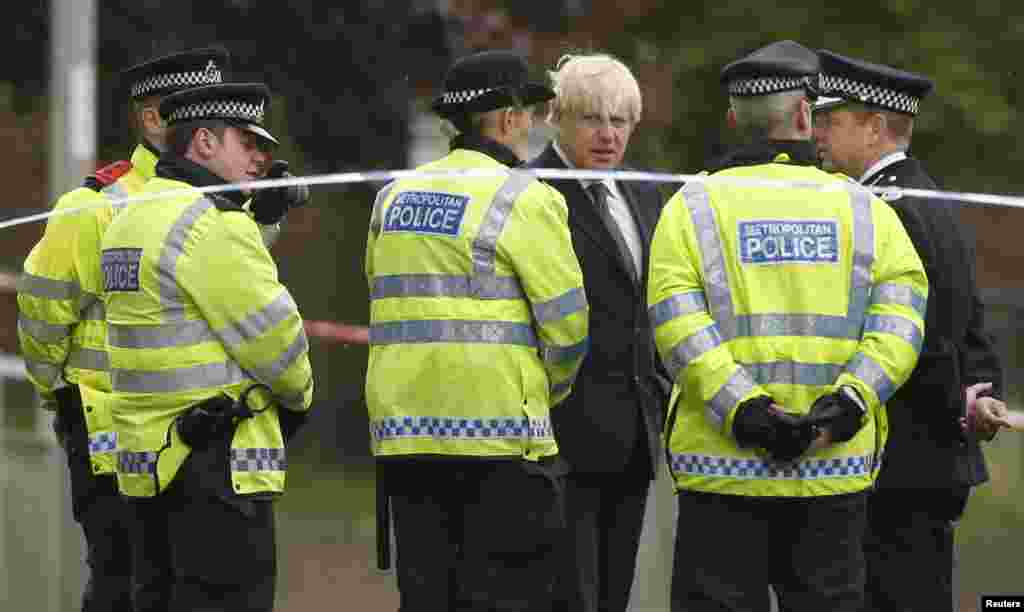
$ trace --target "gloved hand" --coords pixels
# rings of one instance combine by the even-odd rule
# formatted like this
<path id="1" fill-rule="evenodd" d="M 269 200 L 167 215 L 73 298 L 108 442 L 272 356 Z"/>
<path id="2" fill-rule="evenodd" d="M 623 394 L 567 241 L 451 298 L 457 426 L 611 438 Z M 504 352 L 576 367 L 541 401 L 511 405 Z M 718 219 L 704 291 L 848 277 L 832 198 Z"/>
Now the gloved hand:
<path id="1" fill-rule="evenodd" d="M 846 442 L 853 438 L 863 425 L 866 412 L 866 405 L 860 395 L 854 387 L 844 385 L 834 392 L 821 396 L 814 403 L 806 419 L 815 426 L 827 429 L 833 442 Z"/>
<path id="2" fill-rule="evenodd" d="M 262 189 L 256 192 L 250 205 L 250 209 L 253 213 L 255 220 L 261 225 L 269 225 L 279 222 L 289 209 L 301 207 L 308 202 L 310 195 L 309 187 L 305 185 L 296 185 L 292 186 Z M 288 170 L 288 162 L 284 160 L 274 160 L 265 177 L 267 179 L 289 178 L 294 176 Z"/>
<path id="3" fill-rule="evenodd" d="M 780 410 L 770 396 L 759 396 L 746 401 L 739 406 L 733 422 L 733 433 L 740 447 L 756 447 L 765 449 L 773 461 L 785 463 L 791 462 L 807 452 L 817 435 L 817 429 L 802 416 Z"/>

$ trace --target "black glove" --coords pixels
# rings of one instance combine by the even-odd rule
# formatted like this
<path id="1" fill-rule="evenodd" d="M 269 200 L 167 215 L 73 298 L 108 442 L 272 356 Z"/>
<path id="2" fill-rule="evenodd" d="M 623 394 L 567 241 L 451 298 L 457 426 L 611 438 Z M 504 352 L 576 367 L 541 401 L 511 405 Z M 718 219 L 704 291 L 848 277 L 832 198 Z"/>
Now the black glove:
<path id="1" fill-rule="evenodd" d="M 759 396 L 743 402 L 739 407 L 733 421 L 733 433 L 740 447 L 756 447 L 765 449 L 773 461 L 785 463 L 791 462 L 805 453 L 817 436 L 817 428 L 802 416 L 785 412 L 773 407 L 774 401 L 770 396 Z"/>
<path id="2" fill-rule="evenodd" d="M 283 437 L 285 441 L 290 441 L 301 427 L 308 421 L 309 416 L 308 412 L 302 412 L 294 411 L 278 406 L 278 417 Z"/>
<path id="3" fill-rule="evenodd" d="M 866 410 L 864 402 L 854 387 L 843 385 L 838 391 L 821 396 L 814 402 L 808 415 L 807 420 L 816 426 L 828 429 L 832 442 L 846 442 L 853 438 L 863 425 Z"/>
<path id="4" fill-rule="evenodd" d="M 303 206 L 308 202 L 310 195 L 309 187 L 305 185 L 293 185 L 295 186 L 260 189 L 254 196 L 250 208 L 256 221 L 263 225 L 270 225 L 278 222 L 290 209 Z M 289 178 L 294 176 L 288 170 L 288 162 L 283 160 L 275 160 L 264 178 L 269 179 Z"/>
<path id="5" fill-rule="evenodd" d="M 200 450 L 209 446 L 213 441 L 225 439 L 231 434 L 238 419 L 252 416 L 252 412 L 243 404 L 236 402 L 229 397 L 223 394 L 204 401 L 191 407 L 178 418 L 176 426 L 180 437 L 183 441 L 195 450 Z"/>

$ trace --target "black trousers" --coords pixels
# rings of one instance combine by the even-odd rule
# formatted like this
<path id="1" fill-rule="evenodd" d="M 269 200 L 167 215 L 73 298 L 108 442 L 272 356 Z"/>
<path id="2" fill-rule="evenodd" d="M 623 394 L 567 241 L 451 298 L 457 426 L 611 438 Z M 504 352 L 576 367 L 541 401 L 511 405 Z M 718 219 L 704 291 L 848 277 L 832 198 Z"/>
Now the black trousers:
<path id="1" fill-rule="evenodd" d="M 624 472 L 610 474 L 570 473 L 567 478 L 566 506 L 568 527 L 567 531 L 569 558 L 560 592 L 566 612 L 626 612 L 635 573 L 638 548 L 651 481 L 649 462 L 645 444 L 639 444 Z"/>
<path id="2" fill-rule="evenodd" d="M 170 486 L 157 497 L 133 499 L 129 503 L 135 516 L 136 542 L 133 558 L 135 612 L 182 612 L 270 612 L 274 605 L 276 570 L 275 528 L 272 501 L 268 499 L 231 499 L 208 483 L 217 480 L 200 471 L 208 466 L 200 464 L 193 452 Z"/>
<path id="3" fill-rule="evenodd" d="M 671 595 L 673 612 L 767 612 L 770 608 L 768 586 L 772 587 L 778 598 L 780 612 L 799 611 L 862 612 L 864 601 L 865 566 L 862 546 L 866 517 L 866 493 L 812 498 L 756 498 L 682 491 L 678 494 L 679 514 Z"/>
<path id="4" fill-rule="evenodd" d="M 514 612 L 545 612 L 552 609 L 561 533 L 564 527 L 562 496 L 564 469 L 557 460 L 537 463 L 515 460 L 502 461 L 429 459 L 429 460 L 382 460 L 378 473 L 391 498 L 395 534 L 397 579 L 400 596 L 400 612 Z"/>
<path id="5" fill-rule="evenodd" d="M 131 562 L 132 538 L 129 509 L 118 493 L 115 475 L 97 475 L 93 473 L 88 448 L 88 440 L 80 396 L 76 387 L 66 387 L 59 395 L 60 405 L 54 427 L 65 450 L 70 478 L 73 516 L 83 529 L 86 545 L 86 560 L 89 567 L 89 576 L 84 590 L 81 608 L 82 612 L 131 612 Z"/>
<path id="6" fill-rule="evenodd" d="M 969 491 L 966 487 L 946 490 L 900 490 L 878 489 L 868 499 L 868 523 L 865 541 L 865 552 L 867 563 L 867 610 L 881 612 L 956 611 L 958 596 L 955 578 L 955 524 L 965 508 Z"/>

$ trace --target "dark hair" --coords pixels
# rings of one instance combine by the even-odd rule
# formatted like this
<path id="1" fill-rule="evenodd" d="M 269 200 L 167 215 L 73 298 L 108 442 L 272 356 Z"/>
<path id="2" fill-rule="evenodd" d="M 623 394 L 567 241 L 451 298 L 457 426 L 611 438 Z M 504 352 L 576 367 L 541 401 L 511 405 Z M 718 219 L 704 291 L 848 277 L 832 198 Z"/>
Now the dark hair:
<path id="1" fill-rule="evenodd" d="M 219 139 L 223 139 L 227 126 L 225 122 L 215 119 L 199 119 L 178 123 L 169 127 L 167 137 L 167 148 L 173 155 L 184 157 L 188 150 L 194 136 L 198 130 L 204 128 L 214 133 Z"/>

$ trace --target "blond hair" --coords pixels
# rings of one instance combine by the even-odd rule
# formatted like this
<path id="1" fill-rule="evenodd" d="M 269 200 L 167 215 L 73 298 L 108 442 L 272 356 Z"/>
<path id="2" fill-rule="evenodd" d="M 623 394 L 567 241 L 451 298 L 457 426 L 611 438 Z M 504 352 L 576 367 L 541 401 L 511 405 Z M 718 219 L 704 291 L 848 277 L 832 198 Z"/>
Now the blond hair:
<path id="1" fill-rule="evenodd" d="M 568 115 L 593 113 L 603 116 L 622 115 L 634 123 L 640 120 L 642 111 L 642 102 L 640 89 L 635 77 L 626 65 L 611 55 L 599 54 L 573 55 L 569 54 L 559 59 L 554 70 L 549 73 L 556 96 L 550 103 L 547 123 L 557 126 L 561 118 Z"/>

